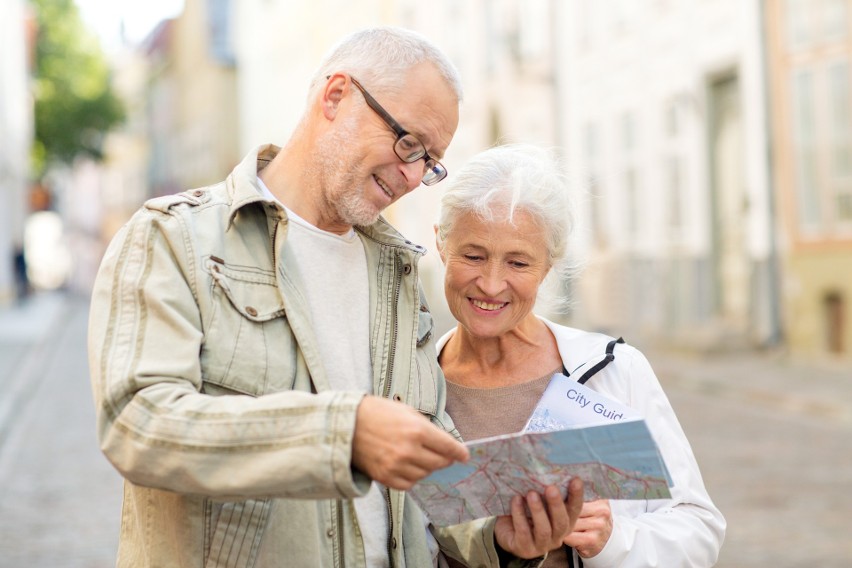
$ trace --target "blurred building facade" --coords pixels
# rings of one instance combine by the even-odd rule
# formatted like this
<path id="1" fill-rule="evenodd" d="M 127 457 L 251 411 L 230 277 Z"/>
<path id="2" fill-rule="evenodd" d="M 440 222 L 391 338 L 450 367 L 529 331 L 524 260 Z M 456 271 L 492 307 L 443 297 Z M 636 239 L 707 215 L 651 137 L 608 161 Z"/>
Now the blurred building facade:
<path id="1" fill-rule="evenodd" d="M 498 142 L 531 142 L 556 148 L 569 166 L 580 196 L 574 254 L 586 264 L 580 278 L 568 286 L 576 305 L 563 321 L 632 338 L 709 349 L 786 345 L 803 356 L 852 353 L 850 206 L 850 0 L 638 0 L 634 1 L 486 0 L 458 1 L 368 0 L 355 5 L 337 0 L 187 0 L 183 16 L 163 24 L 118 71 L 133 112 L 124 138 L 113 137 L 114 186 L 129 188 L 125 199 L 114 196 L 122 212 L 109 224 L 111 230 L 147 197 L 221 180 L 246 151 L 264 142 L 283 144 L 301 116 L 312 72 L 333 42 L 349 31 L 372 25 L 400 25 L 423 33 L 441 47 L 458 66 L 465 90 L 458 131 L 444 161 L 452 175 L 471 155 Z M 431 250 L 421 264 L 422 277 L 442 332 L 452 324 L 443 299 L 442 272 L 432 233 L 441 186 L 418 190 L 386 214 L 408 237 Z"/>
<path id="2" fill-rule="evenodd" d="M 114 55 L 115 85 L 127 104 L 127 119 L 123 128 L 111 133 L 108 141 L 101 190 L 105 210 L 101 216 L 104 237 L 106 241 L 147 198 L 201 186 L 223 179 L 240 159 L 232 3 L 228 0 L 185 0 L 183 13 L 177 18 L 161 22 L 139 46 L 129 46 Z"/>
<path id="3" fill-rule="evenodd" d="M 105 160 L 100 164 L 78 159 L 69 172 L 56 176 L 55 183 L 73 261 L 68 284 L 69 288 L 85 292 L 90 289 L 105 246 L 116 232 L 147 198 L 221 181 L 239 160 L 236 95 L 236 75 L 233 51 L 231 2 L 224 0 L 185 0 L 183 13 L 177 18 L 163 21 L 137 46 L 126 45 L 112 54 L 114 87 L 126 104 L 126 121 L 121 127 L 109 133 L 104 146 Z"/>
<path id="4" fill-rule="evenodd" d="M 170 24 L 167 40 L 160 47 L 156 66 L 152 71 L 149 87 L 152 95 L 148 116 L 152 127 L 152 155 L 150 177 L 153 194 L 162 194 L 205 185 L 223 179 L 241 158 L 239 151 L 235 58 L 233 49 L 232 4 L 231 0 L 185 0 L 183 13 Z"/>
<path id="5" fill-rule="evenodd" d="M 768 77 L 771 87 L 771 117 L 770 130 L 773 134 L 773 176 L 783 237 L 784 293 L 784 316 L 787 341 L 792 349 L 807 356 L 828 354 L 841 357 L 852 355 L 852 85 L 852 0 L 769 0 L 766 5 Z"/>
<path id="6" fill-rule="evenodd" d="M 567 99 L 565 130 L 571 163 L 587 176 L 588 198 L 580 211 L 587 224 L 582 252 L 588 263 L 576 290 L 581 303 L 576 317 L 586 326 L 648 339 L 652 337 L 701 349 L 769 344 L 779 336 L 777 278 L 773 256 L 776 236 L 773 230 L 766 129 L 766 88 L 763 73 L 760 2 L 738 0 L 629 2 L 602 3 L 584 0 L 567 4 L 565 25 L 569 39 L 564 58 Z"/>
<path id="7" fill-rule="evenodd" d="M 24 221 L 28 209 L 27 198 L 29 182 L 30 149 L 33 137 L 33 102 L 30 83 L 35 22 L 25 0 L 0 0 L 0 96 L 0 307 L 9 303 L 19 295 L 16 262 L 20 262 L 24 236 Z"/>

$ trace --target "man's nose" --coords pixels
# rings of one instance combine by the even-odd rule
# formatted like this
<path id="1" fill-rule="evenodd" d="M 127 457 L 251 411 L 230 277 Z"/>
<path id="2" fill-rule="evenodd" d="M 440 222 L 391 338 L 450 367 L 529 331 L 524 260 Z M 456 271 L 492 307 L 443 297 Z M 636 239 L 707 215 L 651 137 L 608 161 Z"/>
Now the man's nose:
<path id="1" fill-rule="evenodd" d="M 400 167 L 402 172 L 406 179 L 407 191 L 411 191 L 417 188 L 421 183 L 424 173 L 424 160 L 420 159 L 413 162 L 408 163 L 400 161 Z"/>

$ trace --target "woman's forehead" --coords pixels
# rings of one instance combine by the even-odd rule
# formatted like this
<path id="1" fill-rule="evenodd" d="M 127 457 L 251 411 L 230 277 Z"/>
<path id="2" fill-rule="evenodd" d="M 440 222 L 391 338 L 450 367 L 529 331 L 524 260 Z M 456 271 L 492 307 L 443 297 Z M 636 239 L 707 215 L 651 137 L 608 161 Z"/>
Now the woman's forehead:
<path id="1" fill-rule="evenodd" d="M 452 240 L 458 244 L 465 243 L 496 247 L 512 243 L 519 245 L 526 243 L 533 247 L 541 249 L 545 241 L 545 231 L 544 227 L 537 217 L 524 210 L 516 210 L 510 218 L 507 211 L 503 212 L 495 212 L 489 219 L 472 211 L 462 212 L 453 224 L 453 228 L 448 236 L 448 240 Z"/>

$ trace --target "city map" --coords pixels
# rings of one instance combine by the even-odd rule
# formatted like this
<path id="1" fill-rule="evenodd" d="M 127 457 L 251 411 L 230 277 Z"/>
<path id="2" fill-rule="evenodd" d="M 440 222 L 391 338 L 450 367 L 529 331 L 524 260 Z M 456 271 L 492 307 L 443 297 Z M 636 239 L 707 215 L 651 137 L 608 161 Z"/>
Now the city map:
<path id="1" fill-rule="evenodd" d="M 446 526 L 489 516 L 511 514 L 510 499 L 515 495 L 524 495 L 531 490 L 541 493 L 546 486 L 553 484 L 560 488 L 565 496 L 568 480 L 578 475 L 584 482 L 586 501 L 603 498 L 616 499 L 653 499 L 670 497 L 669 477 L 661 455 L 643 419 L 548 432 L 527 432 L 494 437 L 467 443 L 472 457 L 466 464 L 459 463 L 435 472 L 414 486 L 409 493 L 420 505 L 432 523 L 438 526 Z"/>

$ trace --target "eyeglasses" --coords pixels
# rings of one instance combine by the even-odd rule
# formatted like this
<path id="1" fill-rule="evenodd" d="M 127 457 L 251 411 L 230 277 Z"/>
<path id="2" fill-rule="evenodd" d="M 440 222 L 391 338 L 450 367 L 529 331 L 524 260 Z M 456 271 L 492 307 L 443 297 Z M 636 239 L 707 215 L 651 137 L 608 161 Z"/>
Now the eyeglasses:
<path id="1" fill-rule="evenodd" d="M 397 137 L 393 149 L 399 159 L 406 163 L 412 163 L 424 158 L 424 172 L 421 180 L 424 185 L 431 186 L 446 178 L 447 170 L 439 161 L 431 157 L 420 140 L 401 127 L 397 121 L 377 102 L 355 78 L 350 76 L 352 82 L 362 93 L 368 106 L 380 116 L 389 127 L 393 130 Z"/>

